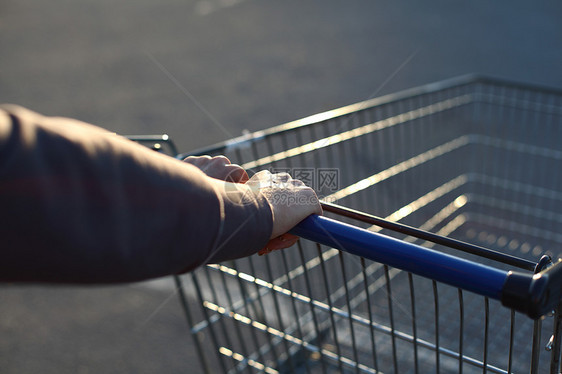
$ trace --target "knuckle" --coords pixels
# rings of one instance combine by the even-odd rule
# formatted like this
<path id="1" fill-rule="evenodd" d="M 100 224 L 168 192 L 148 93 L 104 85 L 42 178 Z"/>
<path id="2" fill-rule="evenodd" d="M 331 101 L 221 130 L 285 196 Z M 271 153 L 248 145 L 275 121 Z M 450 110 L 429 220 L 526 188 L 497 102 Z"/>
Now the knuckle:
<path id="1" fill-rule="evenodd" d="M 259 178 L 257 179 L 267 178 L 271 176 L 271 173 L 267 170 L 260 170 L 262 171 L 258 171 L 255 175 L 254 173 L 254 177 Z"/>
<path id="2" fill-rule="evenodd" d="M 218 163 L 229 164 L 231 163 L 229 159 L 226 156 L 221 155 L 213 157 L 213 161 Z"/>

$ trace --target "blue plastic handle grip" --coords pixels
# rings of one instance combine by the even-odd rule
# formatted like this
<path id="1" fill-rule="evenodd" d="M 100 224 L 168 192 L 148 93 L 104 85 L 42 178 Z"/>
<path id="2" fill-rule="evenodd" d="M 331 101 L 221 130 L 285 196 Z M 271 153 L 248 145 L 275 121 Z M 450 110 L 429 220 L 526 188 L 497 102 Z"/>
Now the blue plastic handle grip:
<path id="1" fill-rule="evenodd" d="M 507 271 L 500 270 L 495 268 L 446 254 L 370 231 L 318 215 L 312 215 L 305 219 L 290 231 L 293 234 L 309 240 L 406 271 L 485 296 L 495 299 L 500 301 L 502 289 L 508 276 Z"/>

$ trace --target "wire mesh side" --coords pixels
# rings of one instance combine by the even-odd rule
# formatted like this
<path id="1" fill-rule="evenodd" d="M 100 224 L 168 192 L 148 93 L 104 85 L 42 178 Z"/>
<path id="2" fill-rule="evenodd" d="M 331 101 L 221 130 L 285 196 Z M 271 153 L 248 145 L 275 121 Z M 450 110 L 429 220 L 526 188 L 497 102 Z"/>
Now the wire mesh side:
<path id="1" fill-rule="evenodd" d="M 382 102 L 373 107 L 358 107 L 351 113 L 260 137 L 220 150 L 232 160 L 251 170 L 270 168 L 275 171 L 288 171 L 313 187 L 323 198 L 443 235 L 469 241 L 535 261 L 544 253 L 557 257 L 562 238 L 556 231 L 562 221 L 562 179 L 556 172 L 562 159 L 556 140 L 562 138 L 562 96 L 555 93 L 478 81 Z M 221 357 L 211 362 L 233 372 L 386 372 L 495 372 L 528 371 L 536 364 L 540 373 L 549 371 L 550 358 L 543 348 L 553 329 L 552 319 L 546 319 L 539 328 L 543 336 L 537 342 L 540 352 L 533 358 L 533 322 L 485 298 L 303 241 L 298 247 L 262 258 L 240 260 L 232 264 L 214 265 L 195 273 L 202 321 L 193 323 L 195 333 L 214 330 L 205 341 L 207 351 L 215 351 Z M 374 226 L 368 228 L 427 246 L 433 245 Z M 334 171 L 336 183 L 321 183 L 320 171 Z M 472 256 L 473 261 L 488 263 L 485 259 Z M 437 250 L 451 252 L 450 248 L 434 246 Z"/>
<path id="2" fill-rule="evenodd" d="M 269 282 L 265 279 L 257 280 L 248 275 L 226 267 L 212 270 L 224 272 L 235 284 L 239 279 L 250 285 L 256 282 L 262 286 L 261 292 L 267 317 L 244 307 L 242 302 L 231 305 L 219 298 L 203 300 L 202 304 L 211 317 L 195 327 L 197 331 L 214 331 L 208 341 L 215 349 L 204 349 L 205 352 L 217 352 L 222 355 L 236 352 L 239 358 L 221 359 L 234 372 L 259 372 L 266 369 L 270 372 L 377 372 L 372 361 L 375 356 L 380 372 L 421 372 L 434 371 L 437 366 L 443 373 L 460 369 L 466 373 L 481 372 L 485 366 L 489 372 L 503 373 L 511 360 L 518 369 L 530 368 L 531 347 L 527 344 L 532 338 L 533 322 L 519 315 L 516 337 L 511 340 L 510 333 L 514 325 L 511 312 L 497 304 L 471 294 L 464 294 L 461 302 L 452 303 L 459 291 L 413 275 L 414 282 L 409 282 L 409 275 L 374 263 L 366 263 L 365 270 L 368 286 L 364 288 L 363 267 L 354 257 L 345 254 L 331 255 L 329 249 L 323 249 L 320 263 L 307 271 L 309 278 L 321 277 L 322 281 L 310 289 L 313 293 L 299 292 Z M 280 321 L 272 294 L 276 294 L 287 316 L 292 315 L 292 302 L 300 312 L 298 318 L 288 323 Z M 330 273 L 330 280 L 326 276 L 333 265 L 346 268 L 345 274 L 360 270 L 360 279 L 343 278 Z M 227 345 L 241 336 L 245 337 L 249 354 L 243 355 L 239 345 Z M 413 330 L 412 300 L 416 306 L 415 320 L 417 328 Z M 258 303 L 257 296 L 249 294 L 247 303 Z M 305 280 L 301 274 L 292 280 L 293 285 Z M 411 284 L 415 284 L 415 297 L 410 298 Z M 276 348 L 283 353 L 276 356 L 271 348 Z M 342 292 L 338 284 L 344 285 L 348 292 Z M 252 334 L 260 335 L 260 339 L 251 339 Z M 205 285 L 198 284 L 203 290 Z"/>

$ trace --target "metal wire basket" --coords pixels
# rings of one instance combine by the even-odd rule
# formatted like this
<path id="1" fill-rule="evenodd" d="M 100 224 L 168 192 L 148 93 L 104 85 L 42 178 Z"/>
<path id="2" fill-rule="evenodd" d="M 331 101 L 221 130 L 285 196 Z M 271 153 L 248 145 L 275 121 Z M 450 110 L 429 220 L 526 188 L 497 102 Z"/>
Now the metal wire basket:
<path id="1" fill-rule="evenodd" d="M 211 265 L 175 279 L 205 372 L 327 373 L 528 372 L 558 372 L 560 352 L 560 266 L 553 266 L 533 279 L 532 274 L 550 266 L 550 259 L 560 256 L 562 212 L 561 142 L 562 138 L 562 92 L 480 77 L 462 77 L 363 102 L 235 139 L 191 154 L 223 154 L 250 170 L 270 169 L 289 172 L 309 184 L 327 204 L 326 215 L 354 225 L 398 240 L 405 245 L 420 245 L 434 253 L 501 272 L 497 288 L 480 268 L 469 268 L 470 283 L 453 280 L 417 260 L 391 246 L 390 260 L 379 258 L 378 243 L 362 252 L 347 253 L 348 241 L 364 234 L 351 233 L 348 238 L 318 238 L 301 230 L 296 232 L 317 241 L 303 240 L 291 249 L 217 265 Z M 415 237 L 415 232 L 398 230 L 392 223 L 399 223 L 472 244 L 433 242 Z M 439 257 L 432 261 L 440 267 L 450 266 Z M 187 299 L 186 291 L 194 294 L 200 306 Z M 358 211 L 352 212 L 327 203 L 335 203 Z M 542 289 L 535 279 L 550 283 Z M 514 307 L 534 318 L 516 313 Z"/>

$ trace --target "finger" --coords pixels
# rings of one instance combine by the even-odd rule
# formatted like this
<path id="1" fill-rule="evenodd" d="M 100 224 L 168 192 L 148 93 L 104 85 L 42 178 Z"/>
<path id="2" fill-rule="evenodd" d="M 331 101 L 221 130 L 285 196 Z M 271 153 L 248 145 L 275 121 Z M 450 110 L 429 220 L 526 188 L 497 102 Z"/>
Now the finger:
<path id="1" fill-rule="evenodd" d="M 212 159 L 211 156 L 207 155 L 202 155 L 204 156 L 189 156 L 183 159 L 183 161 L 191 164 L 198 167 L 207 163 Z"/>
<path id="2" fill-rule="evenodd" d="M 231 162 L 226 156 L 219 156 L 211 157 L 206 155 L 204 156 L 188 156 L 183 161 L 191 164 L 197 167 L 210 177 L 221 180 L 237 183 L 245 183 L 249 178 L 245 170 L 238 165 L 231 164 Z"/>
<path id="3" fill-rule="evenodd" d="M 313 189 L 310 188 L 311 200 L 312 201 L 313 199 L 314 203 L 313 205 L 314 209 L 314 211 L 310 213 L 312 214 L 323 215 L 323 210 L 320 202 L 316 193 Z"/>
<path id="4" fill-rule="evenodd" d="M 300 181 L 302 180 L 294 179 L 292 179 L 288 181 L 287 184 L 291 186 L 298 187 L 305 186 L 304 182 Z"/>
<path id="5" fill-rule="evenodd" d="M 291 245 L 293 245 L 288 243 L 293 243 L 300 238 L 298 236 L 288 233 L 286 233 L 270 241 L 275 242 L 271 244 L 273 248 L 280 248 L 278 249 L 285 248 Z"/>
<path id="6" fill-rule="evenodd" d="M 272 252 L 272 250 L 270 250 L 267 246 L 265 247 L 259 251 L 258 250 L 258 255 L 261 256 L 268 254 Z"/>
<path id="7" fill-rule="evenodd" d="M 246 183 L 247 184 L 254 187 L 259 188 L 270 187 L 272 184 L 272 174 L 267 170 L 261 170 L 254 174 Z"/>
<path id="8" fill-rule="evenodd" d="M 282 234 L 279 238 L 281 242 L 284 245 L 283 248 L 286 248 L 293 245 L 294 244 L 299 240 L 299 237 L 295 235 L 288 233 Z"/>
<path id="9" fill-rule="evenodd" d="M 225 166 L 230 164 L 230 160 L 223 156 L 215 156 L 207 162 L 202 163 L 200 167 L 203 172 L 212 177 L 224 180 L 225 176 L 220 173 L 224 170 Z"/>
<path id="10" fill-rule="evenodd" d="M 288 248 L 295 244 L 299 239 L 299 237 L 291 234 L 286 233 L 280 236 L 269 241 L 266 247 L 259 251 L 258 254 L 261 255 L 267 254 L 273 251 Z"/>
<path id="11" fill-rule="evenodd" d="M 243 183 L 247 182 L 249 178 L 247 172 L 243 168 L 238 165 L 231 164 L 224 167 L 225 174 L 223 179 L 226 181 L 236 183 Z"/>
<path id="12" fill-rule="evenodd" d="M 239 167 L 242 172 L 242 174 L 237 183 L 245 183 L 249 180 L 249 176 L 246 170 L 239 166 L 240 165 L 234 164 L 232 165 L 238 167 Z"/>
<path id="13" fill-rule="evenodd" d="M 212 157 L 208 155 L 204 155 L 202 156 L 189 156 L 183 159 L 184 162 L 187 162 L 197 166 L 205 166 L 210 164 L 219 165 L 228 165 L 232 162 L 225 156 L 220 155 Z"/>
<path id="14" fill-rule="evenodd" d="M 287 187 L 287 183 L 289 183 L 292 179 L 289 174 L 284 172 L 280 173 L 273 174 L 266 170 L 262 170 L 255 174 L 250 179 L 248 183 L 259 187 L 260 188 L 272 188 Z"/>
<path id="15" fill-rule="evenodd" d="M 272 174 L 272 178 L 274 183 L 286 183 L 292 180 L 291 176 L 287 173 L 286 172 L 282 172 L 280 173 Z"/>
<path id="16" fill-rule="evenodd" d="M 270 238 L 272 239 L 287 232 L 306 217 L 312 214 L 322 214 L 321 207 L 316 194 L 311 187 L 301 186 L 288 189 L 278 189 L 272 188 L 264 190 L 260 190 L 272 206 L 273 214 L 273 228 Z"/>
<path id="17" fill-rule="evenodd" d="M 262 180 L 267 179 L 271 179 L 271 173 L 267 170 L 262 170 L 257 172 L 250 178 L 251 179 L 247 182 L 254 183 L 258 183 Z"/>
<path id="18" fill-rule="evenodd" d="M 218 156 L 214 156 L 211 161 L 212 163 L 222 165 L 230 165 L 231 163 L 231 162 L 226 156 L 220 155 Z"/>

